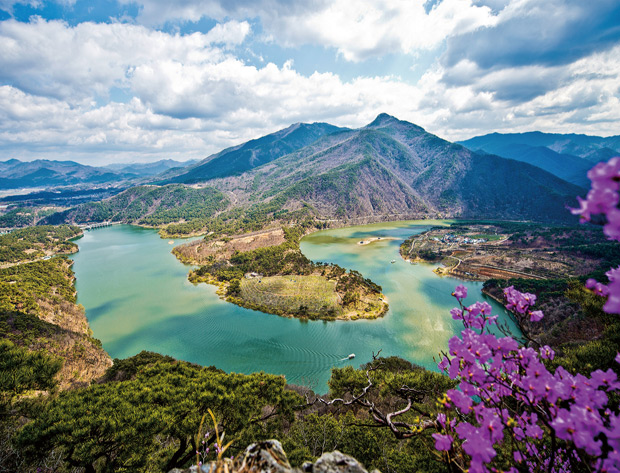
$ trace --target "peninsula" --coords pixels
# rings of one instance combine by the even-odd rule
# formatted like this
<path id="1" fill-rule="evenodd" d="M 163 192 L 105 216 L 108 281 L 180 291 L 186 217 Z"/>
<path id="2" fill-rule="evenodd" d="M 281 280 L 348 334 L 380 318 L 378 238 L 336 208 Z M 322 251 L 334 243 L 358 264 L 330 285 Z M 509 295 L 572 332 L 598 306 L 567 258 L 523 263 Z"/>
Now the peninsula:
<path id="1" fill-rule="evenodd" d="M 372 319 L 384 315 L 388 309 L 388 304 L 379 286 L 356 271 L 348 271 L 335 264 L 314 263 L 306 258 L 299 249 L 299 239 L 314 229 L 309 226 L 275 228 L 231 237 L 214 238 L 210 235 L 204 239 L 176 247 L 173 252 L 182 262 L 203 265 L 198 269 L 190 271 L 189 280 L 195 283 L 204 282 L 219 286 L 218 293 L 225 300 L 244 307 L 282 316 L 329 320 L 353 320 L 361 318 Z"/>

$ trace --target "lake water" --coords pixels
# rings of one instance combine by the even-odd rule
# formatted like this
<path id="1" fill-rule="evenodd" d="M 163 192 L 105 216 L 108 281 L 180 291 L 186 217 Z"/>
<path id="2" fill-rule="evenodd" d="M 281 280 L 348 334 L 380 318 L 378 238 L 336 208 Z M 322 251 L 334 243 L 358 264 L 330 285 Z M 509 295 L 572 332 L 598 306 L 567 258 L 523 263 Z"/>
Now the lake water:
<path id="1" fill-rule="evenodd" d="M 390 311 L 382 319 L 326 322 L 290 319 L 245 309 L 223 301 L 215 293 L 215 287 L 206 284 L 194 285 L 187 280 L 188 267 L 182 264 L 170 253 L 173 247 L 153 230 L 124 225 L 92 230 L 76 241 L 81 251 L 73 256 L 79 302 L 85 306 L 91 329 L 111 356 L 117 358 L 129 357 L 143 350 L 150 350 L 202 365 L 214 365 L 228 372 L 249 373 L 259 371 L 285 375 L 289 383 L 309 385 L 319 392 L 326 392 L 331 368 L 351 364 L 356 367 L 371 360 L 373 352 L 381 351 L 382 356 L 397 355 L 429 368 L 437 369 L 433 359 L 462 328 L 448 313 L 456 302 L 450 295 L 457 284 L 464 283 L 469 289 L 468 304 L 484 297 L 480 292 L 481 284 L 439 277 L 432 272 L 433 265 L 407 263 L 398 256 L 399 244 L 408 236 L 425 230 L 435 222 L 412 221 L 378 224 L 323 231 L 306 236 L 301 243 L 302 252 L 312 260 L 331 262 L 360 272 L 382 286 L 390 304 Z M 359 245 L 358 241 L 373 237 L 383 238 L 366 245 Z M 502 307 L 489 300 L 496 313 L 504 314 Z M 357 354 L 354 360 L 344 360 L 351 352 Z"/>

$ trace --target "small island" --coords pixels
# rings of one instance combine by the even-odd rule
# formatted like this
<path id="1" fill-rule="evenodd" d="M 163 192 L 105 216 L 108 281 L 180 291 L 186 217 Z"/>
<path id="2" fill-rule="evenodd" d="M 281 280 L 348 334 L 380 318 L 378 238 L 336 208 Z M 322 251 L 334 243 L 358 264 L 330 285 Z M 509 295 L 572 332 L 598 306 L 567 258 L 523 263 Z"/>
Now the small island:
<path id="1" fill-rule="evenodd" d="M 218 286 L 218 294 L 228 301 L 247 308 L 288 317 L 329 320 L 340 320 L 373 319 L 384 315 L 388 309 L 388 303 L 379 286 L 356 271 L 349 271 L 335 264 L 315 263 L 307 259 L 299 250 L 299 240 L 311 229 L 302 226 L 275 228 L 238 236 L 215 238 L 211 235 L 204 239 L 176 247 L 172 252 L 183 262 L 203 265 L 198 269 L 190 271 L 189 280 L 195 283 L 204 282 Z"/>
<path id="2" fill-rule="evenodd" d="M 397 238 L 391 237 L 370 237 L 372 238 L 367 238 L 358 242 L 358 245 L 367 245 L 375 241 L 386 240 L 394 240 Z"/>

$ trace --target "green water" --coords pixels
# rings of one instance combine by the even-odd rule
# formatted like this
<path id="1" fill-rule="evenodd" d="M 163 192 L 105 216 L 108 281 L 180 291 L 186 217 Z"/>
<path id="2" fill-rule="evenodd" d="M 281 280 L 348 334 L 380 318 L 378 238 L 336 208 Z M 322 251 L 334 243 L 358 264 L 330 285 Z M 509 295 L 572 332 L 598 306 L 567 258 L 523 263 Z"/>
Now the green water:
<path id="1" fill-rule="evenodd" d="M 92 330 L 112 357 L 125 358 L 146 349 L 203 365 L 214 365 L 228 372 L 249 373 L 262 370 L 271 373 L 285 375 L 289 383 L 310 385 L 320 392 L 326 391 L 331 368 L 351 364 L 356 367 L 368 361 L 381 349 L 384 356 L 396 355 L 434 369 L 433 356 L 446 347 L 448 339 L 461 329 L 447 312 L 456 304 L 450 293 L 460 280 L 435 276 L 432 265 L 412 265 L 399 258 L 398 248 L 402 240 L 429 227 L 427 222 L 386 223 L 317 232 L 304 238 L 300 246 L 306 256 L 316 261 L 334 262 L 344 267 L 357 270 L 382 286 L 390 304 L 390 312 L 379 320 L 343 322 L 301 321 L 245 309 L 220 300 L 215 293 L 215 287 L 204 284 L 195 286 L 186 280 L 189 267 L 180 264 L 170 252 L 174 246 L 159 238 L 155 231 L 131 226 L 116 226 L 89 231 L 77 241 L 80 250 L 73 258 L 77 280 L 78 302 L 84 305 Z M 466 282 L 470 293 L 467 303 L 482 298 L 480 283 Z M 384 237 L 367 245 L 357 245 L 358 241 L 372 237 Z M 498 314 L 503 312 L 501 307 L 489 300 Z M 354 360 L 342 360 L 351 353 L 357 354 Z"/>

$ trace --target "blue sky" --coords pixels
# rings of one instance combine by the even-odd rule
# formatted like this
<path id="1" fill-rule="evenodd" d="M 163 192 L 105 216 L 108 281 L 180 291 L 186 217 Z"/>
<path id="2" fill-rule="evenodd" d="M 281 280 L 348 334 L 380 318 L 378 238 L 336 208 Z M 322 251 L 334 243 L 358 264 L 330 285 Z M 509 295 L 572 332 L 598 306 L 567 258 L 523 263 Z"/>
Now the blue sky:
<path id="1" fill-rule="evenodd" d="M 492 132 L 543 131 L 607 136 L 620 134 L 620 2 L 613 0 L 195 0 L 20 1 L 0 0 L 0 159 L 70 159 L 89 164 L 203 158 L 226 147 L 281 129 L 295 122 L 323 122 L 352 127 L 364 126 L 382 111 L 417 124 L 446 139 L 455 140 Z"/>

